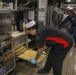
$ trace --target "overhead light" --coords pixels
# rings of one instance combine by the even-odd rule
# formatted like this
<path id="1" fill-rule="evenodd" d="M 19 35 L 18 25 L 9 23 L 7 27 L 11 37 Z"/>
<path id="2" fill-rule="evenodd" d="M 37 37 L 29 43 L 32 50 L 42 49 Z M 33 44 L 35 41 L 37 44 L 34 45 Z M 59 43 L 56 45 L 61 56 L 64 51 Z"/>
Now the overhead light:
<path id="1" fill-rule="evenodd" d="M 71 2 L 71 0 L 66 0 L 66 2 Z"/>

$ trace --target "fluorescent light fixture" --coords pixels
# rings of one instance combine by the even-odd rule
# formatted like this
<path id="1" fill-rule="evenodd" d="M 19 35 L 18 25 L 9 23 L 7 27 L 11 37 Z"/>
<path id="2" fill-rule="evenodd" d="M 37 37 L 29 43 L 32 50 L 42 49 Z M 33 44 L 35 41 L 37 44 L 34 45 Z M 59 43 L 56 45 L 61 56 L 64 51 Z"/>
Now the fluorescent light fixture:
<path id="1" fill-rule="evenodd" d="M 66 0 L 66 2 L 71 2 L 71 0 Z"/>

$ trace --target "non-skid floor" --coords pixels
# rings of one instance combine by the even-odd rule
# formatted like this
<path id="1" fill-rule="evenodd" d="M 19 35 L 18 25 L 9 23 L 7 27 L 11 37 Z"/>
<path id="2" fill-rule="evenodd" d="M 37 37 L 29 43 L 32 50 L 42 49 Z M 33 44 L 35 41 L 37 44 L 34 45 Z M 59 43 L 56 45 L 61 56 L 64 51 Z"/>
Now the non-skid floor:
<path id="1" fill-rule="evenodd" d="M 30 62 L 21 61 L 19 62 L 17 62 L 15 71 L 10 72 L 9 75 L 53 75 L 53 71 L 51 69 L 50 73 L 46 74 L 38 74 L 37 71 L 42 68 L 37 66 L 36 66 L 29 63 Z M 74 47 L 72 47 L 72 48 L 68 54 L 67 55 L 64 61 L 63 66 L 62 75 L 76 75 L 76 48 Z"/>

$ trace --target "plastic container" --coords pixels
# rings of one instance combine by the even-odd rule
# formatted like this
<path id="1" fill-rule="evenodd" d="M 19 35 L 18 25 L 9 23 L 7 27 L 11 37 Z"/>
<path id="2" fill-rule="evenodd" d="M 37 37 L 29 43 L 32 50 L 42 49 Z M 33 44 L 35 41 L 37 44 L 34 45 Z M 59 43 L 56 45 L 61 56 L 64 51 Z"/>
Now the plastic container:
<path id="1" fill-rule="evenodd" d="M 46 58 L 44 60 L 38 63 L 36 63 L 36 67 L 37 66 L 41 68 L 45 66 Z"/>
<path id="2" fill-rule="evenodd" d="M 9 4 L 10 9 L 13 9 L 13 3 L 12 2 L 10 3 Z"/>

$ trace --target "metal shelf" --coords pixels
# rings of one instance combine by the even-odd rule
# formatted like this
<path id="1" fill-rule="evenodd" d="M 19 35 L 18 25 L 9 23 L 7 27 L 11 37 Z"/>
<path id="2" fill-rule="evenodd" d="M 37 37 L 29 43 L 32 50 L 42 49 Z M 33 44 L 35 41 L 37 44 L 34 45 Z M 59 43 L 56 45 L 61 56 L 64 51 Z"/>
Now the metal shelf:
<path id="1" fill-rule="evenodd" d="M 0 9 L 0 11 L 17 11 L 17 9 Z"/>
<path id="2" fill-rule="evenodd" d="M 15 69 L 15 66 L 16 66 L 15 54 L 14 54 L 14 49 L 13 49 L 13 41 L 11 35 L 8 34 L 0 35 L 0 50 L 2 52 L 2 58 L 0 58 L 0 62 L 1 60 L 4 61 L 2 62 L 4 64 L 4 70 L 5 70 L 5 73 L 4 74 L 7 75 L 8 73 L 11 72 L 12 70 Z M 12 3 L 13 4 L 13 8 L 11 7 L 11 9 L 6 7 L 0 9 L 0 14 L 4 13 L 5 14 L 5 13 L 11 13 L 15 11 L 17 11 L 17 0 L 10 0 L 9 2 L 8 0 L 5 0 L 5 3 L 7 3 L 8 4 L 8 3 Z M 2 0 L 2 4 L 4 1 Z M 9 7 L 10 7 L 10 4 L 9 4 Z M 9 45 L 11 45 L 10 47 Z M 6 58 L 4 59 L 4 57 Z M 11 64 L 9 65 L 9 63 Z M 12 54 L 10 55 L 10 54 Z M 7 55 L 5 56 L 5 55 Z M 5 8 L 6 8 L 6 9 Z M 4 16 L 5 17 L 5 16 Z M 7 49 L 7 50 L 6 50 Z M 4 50 L 4 51 L 3 51 Z M 9 55 L 9 56 L 8 56 Z M 11 63 L 10 62 L 11 62 Z"/>
<path id="3" fill-rule="evenodd" d="M 3 41 L 8 38 L 10 37 L 10 35 L 4 34 L 5 35 L 1 35 L 1 41 Z"/>
<path id="4" fill-rule="evenodd" d="M 11 1 L 8 3 L 13 3 L 13 5 L 11 9 L 9 4 L 9 8 L 8 8 L 4 9 L 6 8 L 1 8 L 0 11 L 0 13 L 7 13 L 15 11 L 17 11 L 17 0 L 12 0 L 14 1 L 9 0 Z M 6 3 L 8 2 L 7 0 Z M 3 1 L 2 0 L 2 2 L 3 2 Z"/>
<path id="5" fill-rule="evenodd" d="M 9 44 L 11 44 L 11 40 L 6 41 L 1 43 L 1 48 Z"/>
<path id="6" fill-rule="evenodd" d="M 6 60 L 3 61 L 5 62 L 11 59 L 12 57 L 13 59 L 13 56 L 11 57 Z"/>
<path id="7" fill-rule="evenodd" d="M 0 13 L 9 13 L 15 11 L 17 11 L 17 9 L 0 9 Z"/>
<path id="8" fill-rule="evenodd" d="M 7 74 L 11 72 L 11 71 L 15 69 L 15 67 L 14 67 L 8 71 Z"/>
<path id="9" fill-rule="evenodd" d="M 2 55 L 5 55 L 9 53 L 13 51 L 11 50 L 7 52 Z"/>
<path id="10" fill-rule="evenodd" d="M 4 64 L 5 73 L 6 75 L 14 69 L 16 65 L 14 64 L 16 64 L 15 55 L 13 49 L 13 42 L 11 38 L 11 36 L 7 35 L 8 36 L 3 37 L 5 36 L 1 36 L 0 39 L 0 49 L 2 50 L 0 50 L 2 53 L 2 58 L 0 60 L 2 59 L 2 60 Z M 3 51 L 4 49 L 5 51 Z M 6 50 L 6 49 L 7 49 L 8 50 Z"/>

